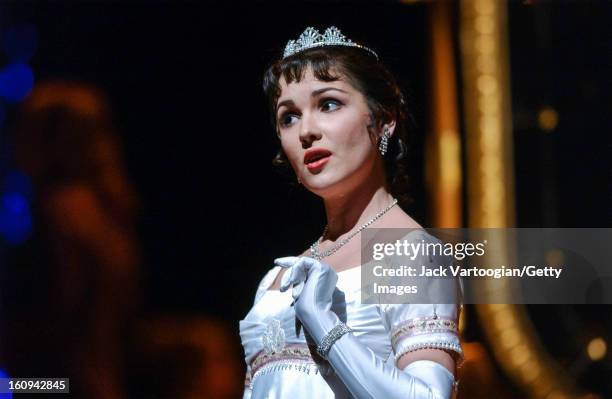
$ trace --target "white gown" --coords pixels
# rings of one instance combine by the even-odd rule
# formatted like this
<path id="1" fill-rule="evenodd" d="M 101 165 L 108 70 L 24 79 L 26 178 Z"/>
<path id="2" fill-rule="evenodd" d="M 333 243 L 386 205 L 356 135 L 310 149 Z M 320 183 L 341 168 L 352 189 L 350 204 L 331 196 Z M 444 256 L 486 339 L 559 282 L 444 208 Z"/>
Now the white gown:
<path id="1" fill-rule="evenodd" d="M 261 399 L 282 398 L 301 399 L 352 398 L 350 392 L 334 372 L 330 365 L 317 356 L 314 348 L 309 350 L 302 327 L 297 335 L 295 311 L 291 305 L 293 301 L 291 289 L 284 292 L 268 290 L 282 267 L 275 266 L 264 276 L 257 289 L 254 305 L 243 320 L 239 322 L 241 340 L 244 349 L 247 372 L 245 383 L 244 398 Z M 458 306 L 454 304 L 425 305 L 419 304 L 361 304 L 361 267 L 338 272 L 337 288 L 345 293 L 347 325 L 353 330 L 353 334 L 380 359 L 395 364 L 395 360 L 407 352 L 425 348 L 437 348 L 457 353 L 457 359 L 461 359 L 463 355 L 457 331 Z"/>

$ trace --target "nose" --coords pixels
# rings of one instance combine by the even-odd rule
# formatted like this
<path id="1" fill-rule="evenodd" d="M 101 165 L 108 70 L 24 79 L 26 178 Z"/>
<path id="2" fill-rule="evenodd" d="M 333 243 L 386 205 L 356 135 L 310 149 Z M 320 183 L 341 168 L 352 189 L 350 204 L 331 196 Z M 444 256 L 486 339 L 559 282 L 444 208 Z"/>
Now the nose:
<path id="1" fill-rule="evenodd" d="M 301 119 L 300 134 L 300 140 L 304 148 L 310 147 L 313 142 L 321 138 L 321 134 L 316 118 L 310 114 L 303 114 Z"/>

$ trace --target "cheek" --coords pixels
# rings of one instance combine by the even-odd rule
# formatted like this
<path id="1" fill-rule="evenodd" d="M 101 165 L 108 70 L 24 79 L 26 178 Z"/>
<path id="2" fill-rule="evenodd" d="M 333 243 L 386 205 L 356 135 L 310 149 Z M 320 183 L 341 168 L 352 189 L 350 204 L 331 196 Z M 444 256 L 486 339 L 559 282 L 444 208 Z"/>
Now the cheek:
<path id="1" fill-rule="evenodd" d="M 281 146 L 291 166 L 295 169 L 296 165 L 298 161 L 298 150 L 295 146 L 289 145 L 286 141 L 282 140 L 281 141 Z"/>
<path id="2" fill-rule="evenodd" d="M 351 151 L 355 152 L 357 156 L 362 155 L 370 151 L 372 147 L 372 140 L 368 131 L 367 126 L 363 123 L 353 123 L 355 122 L 345 124 L 345 133 L 338 138 L 344 147 Z"/>

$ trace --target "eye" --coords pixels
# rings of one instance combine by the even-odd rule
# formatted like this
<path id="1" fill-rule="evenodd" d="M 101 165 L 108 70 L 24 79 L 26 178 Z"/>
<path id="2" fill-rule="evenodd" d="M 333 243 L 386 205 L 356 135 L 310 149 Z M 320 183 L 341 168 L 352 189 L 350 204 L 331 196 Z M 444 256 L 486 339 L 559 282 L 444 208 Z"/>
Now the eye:
<path id="1" fill-rule="evenodd" d="M 287 126 L 291 125 L 294 121 L 294 119 L 297 119 L 297 115 L 293 113 L 287 112 L 283 113 L 279 119 L 279 124 L 284 127 Z"/>
<path id="2" fill-rule="evenodd" d="M 323 99 L 321 103 L 321 107 L 324 112 L 330 112 L 339 109 L 342 104 L 340 101 L 333 99 Z"/>

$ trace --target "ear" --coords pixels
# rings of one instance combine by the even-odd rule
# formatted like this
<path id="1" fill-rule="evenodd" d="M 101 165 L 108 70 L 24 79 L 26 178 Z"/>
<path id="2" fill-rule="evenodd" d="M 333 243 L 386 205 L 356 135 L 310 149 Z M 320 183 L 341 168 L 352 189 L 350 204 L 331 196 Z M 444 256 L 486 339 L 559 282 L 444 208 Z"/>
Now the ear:
<path id="1" fill-rule="evenodd" d="M 396 121 L 394 120 L 390 120 L 389 122 L 382 124 L 379 133 L 379 138 L 382 137 L 382 136 L 386 129 L 388 130 L 391 136 L 393 136 L 396 126 Z"/>

